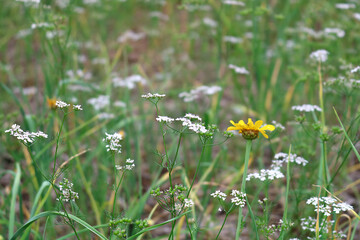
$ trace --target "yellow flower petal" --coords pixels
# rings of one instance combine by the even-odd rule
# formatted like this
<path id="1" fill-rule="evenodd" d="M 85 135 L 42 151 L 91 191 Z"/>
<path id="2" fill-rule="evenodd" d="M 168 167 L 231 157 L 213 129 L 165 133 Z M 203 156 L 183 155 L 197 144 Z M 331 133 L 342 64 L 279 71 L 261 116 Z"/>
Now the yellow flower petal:
<path id="1" fill-rule="evenodd" d="M 264 132 L 266 131 L 261 130 L 260 131 L 264 137 L 268 139 L 268 135 Z"/>
<path id="2" fill-rule="evenodd" d="M 234 125 L 235 127 L 236 125 L 236 123 L 232 120 L 230 120 L 230 123 Z"/>
<path id="3" fill-rule="evenodd" d="M 242 126 L 246 126 L 245 122 L 242 120 L 240 120 L 237 124 Z"/>
<path id="4" fill-rule="evenodd" d="M 228 126 L 227 131 L 239 130 L 239 128 L 237 127 L 231 127 L 233 126 L 229 127 Z"/>
<path id="5" fill-rule="evenodd" d="M 266 125 L 259 130 L 267 130 L 271 131 L 275 130 L 275 126 L 271 125 Z"/>
<path id="6" fill-rule="evenodd" d="M 253 122 L 251 118 L 248 118 L 248 124 L 247 124 L 249 128 L 253 128 L 254 126 Z"/>
<path id="7" fill-rule="evenodd" d="M 258 129 L 262 126 L 263 122 L 262 120 L 258 120 L 257 122 L 256 120 L 255 127 L 256 128 Z"/>

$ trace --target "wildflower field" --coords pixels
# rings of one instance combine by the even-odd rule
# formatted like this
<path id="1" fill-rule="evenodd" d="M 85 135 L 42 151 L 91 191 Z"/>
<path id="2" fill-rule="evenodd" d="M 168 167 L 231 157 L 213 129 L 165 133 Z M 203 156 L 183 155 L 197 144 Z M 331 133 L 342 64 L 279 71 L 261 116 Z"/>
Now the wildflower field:
<path id="1" fill-rule="evenodd" d="M 356 0 L 335 1 L 331 0 L 98 0 L 1 0 L 0 8 L 0 239 L 100 239 L 104 240 L 127 239 L 213 240 L 218 239 L 303 239 L 360 239 L 360 142 L 360 2 Z"/>

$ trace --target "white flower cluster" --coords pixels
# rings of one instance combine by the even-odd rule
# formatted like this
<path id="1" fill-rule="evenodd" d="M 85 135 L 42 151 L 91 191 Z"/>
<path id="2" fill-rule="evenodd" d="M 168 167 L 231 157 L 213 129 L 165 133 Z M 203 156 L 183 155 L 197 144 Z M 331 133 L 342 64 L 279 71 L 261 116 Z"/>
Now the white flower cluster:
<path id="1" fill-rule="evenodd" d="M 184 126 L 193 131 L 196 133 L 207 133 L 208 131 L 204 125 L 201 122 L 202 119 L 198 116 L 194 114 L 188 113 L 183 117 L 177 118 L 176 119 L 166 116 L 159 116 L 155 119 L 159 122 L 163 122 L 170 123 L 175 121 L 182 122 L 182 126 Z M 197 122 L 192 122 L 194 121 L 199 121 Z"/>
<path id="2" fill-rule="evenodd" d="M 195 119 L 201 121 L 201 119 L 199 116 L 192 114 L 189 113 L 184 116 L 185 117 L 177 118 L 174 120 L 182 122 L 182 125 L 188 127 L 188 128 L 196 133 L 207 133 L 208 131 L 205 126 L 201 123 L 195 122 L 195 123 L 191 121 Z"/>
<path id="3" fill-rule="evenodd" d="M 73 109 L 77 111 L 82 111 L 83 110 L 81 105 L 73 105 Z"/>
<path id="4" fill-rule="evenodd" d="M 142 98 L 149 99 L 157 98 L 160 99 L 165 97 L 166 96 L 165 94 L 153 93 L 155 94 L 149 93 L 146 94 L 141 96 Z"/>
<path id="5" fill-rule="evenodd" d="M 309 217 L 307 218 L 301 218 L 301 226 L 303 230 L 307 230 L 314 233 L 316 232 L 316 224 L 317 220 L 318 219 Z M 334 220 L 325 220 L 323 226 L 320 228 L 326 231 L 327 230 L 326 234 L 330 234 L 331 229 L 335 222 Z M 342 231 L 338 232 L 334 230 L 334 231 L 331 232 L 332 237 L 335 239 L 341 239 L 346 238 L 346 236 Z M 320 233 L 320 239 L 323 239 L 324 236 Z M 308 239 L 314 239 L 316 238 L 312 238 L 308 237 Z"/>
<path id="6" fill-rule="evenodd" d="M 16 0 L 17 2 L 32 3 L 39 4 L 40 2 L 40 0 Z"/>
<path id="7" fill-rule="evenodd" d="M 163 122 L 170 123 L 174 121 L 175 119 L 165 116 L 159 116 L 155 119 L 159 122 Z"/>
<path id="8" fill-rule="evenodd" d="M 214 192 L 209 195 L 220 200 L 226 201 L 225 200 L 227 196 L 227 195 L 219 190 L 218 190 Z"/>
<path id="9" fill-rule="evenodd" d="M 189 91 L 191 92 L 182 92 L 178 94 L 179 98 L 183 98 L 184 102 L 191 102 L 199 98 L 204 95 L 213 95 L 216 93 L 221 91 L 223 89 L 219 86 L 207 86 L 203 85 L 191 90 Z"/>
<path id="10" fill-rule="evenodd" d="M 139 75 L 132 75 L 125 78 L 125 79 L 118 77 L 114 77 L 112 80 L 114 87 L 125 87 L 129 89 L 134 89 L 137 83 L 144 85 L 148 84 L 147 83 L 147 80 L 141 76 Z"/>
<path id="11" fill-rule="evenodd" d="M 115 118 L 115 114 L 111 113 L 103 112 L 104 113 L 100 113 L 97 115 L 98 119 L 103 120 L 111 119 Z"/>
<path id="12" fill-rule="evenodd" d="M 310 58 L 319 62 L 325 62 L 327 61 L 329 52 L 325 50 L 322 49 L 320 50 L 315 51 L 310 54 Z"/>
<path id="13" fill-rule="evenodd" d="M 79 69 L 75 70 L 77 71 L 70 70 L 66 71 L 66 74 L 70 79 L 75 80 L 81 79 L 88 80 L 92 78 L 92 73 L 90 72 L 84 72 L 83 70 Z"/>
<path id="14" fill-rule="evenodd" d="M 59 100 L 57 100 L 56 103 L 56 107 L 61 108 L 59 109 L 63 109 L 66 108 L 70 106 L 71 105 L 67 103 Z"/>
<path id="15" fill-rule="evenodd" d="M 231 36 L 224 36 L 223 39 L 224 42 L 228 42 L 234 44 L 242 43 L 243 41 L 243 39 L 239 37 Z"/>
<path id="16" fill-rule="evenodd" d="M 277 122 L 273 120 L 272 123 L 272 125 L 274 125 L 276 129 L 281 129 L 282 131 L 286 129 L 285 128 L 282 124 Z"/>
<path id="17" fill-rule="evenodd" d="M 351 70 L 351 73 L 355 73 L 360 71 L 360 66 L 358 66 L 354 68 Z"/>
<path id="18" fill-rule="evenodd" d="M 345 31 L 339 28 L 326 28 L 324 29 L 324 33 L 326 36 L 330 36 L 331 34 L 335 34 L 337 37 L 342 38 L 345 36 Z"/>
<path id="19" fill-rule="evenodd" d="M 250 181 L 253 178 L 261 180 L 261 181 L 278 179 L 283 178 L 285 177 L 283 173 L 281 172 L 279 168 L 272 168 L 270 169 L 261 169 L 260 172 L 256 172 L 248 174 L 246 180 L 246 181 Z"/>
<path id="20" fill-rule="evenodd" d="M 241 192 L 237 190 L 232 190 L 231 194 L 230 195 L 234 197 L 232 199 L 231 197 L 231 202 L 238 206 L 240 206 L 242 209 L 245 205 L 246 201 L 246 193 Z"/>
<path id="21" fill-rule="evenodd" d="M 327 38 L 331 38 L 330 39 L 334 37 L 334 35 L 339 38 L 343 38 L 345 35 L 345 31 L 339 28 L 326 28 L 323 30 L 317 31 L 311 28 L 305 27 L 300 27 L 297 31 L 305 33 L 316 39 L 319 39 L 323 37 Z"/>
<path id="22" fill-rule="evenodd" d="M 193 120 L 196 119 L 194 120 L 202 121 L 202 119 L 198 116 L 194 114 L 190 113 L 186 113 L 188 114 L 185 114 L 184 118 L 188 118 L 188 119 Z"/>
<path id="23" fill-rule="evenodd" d="M 234 5 L 241 6 L 245 6 L 245 3 L 235 0 L 224 0 L 223 3 L 223 4 L 228 5 Z"/>
<path id="24" fill-rule="evenodd" d="M 23 131 L 18 124 L 13 124 L 11 128 L 12 129 L 5 130 L 5 133 L 9 133 L 12 136 L 16 137 L 17 139 L 21 141 L 25 144 L 34 142 L 36 138 L 48 138 L 48 135 L 42 132 L 43 131 L 33 132 Z"/>
<path id="25" fill-rule="evenodd" d="M 42 23 L 34 23 L 31 25 L 31 29 L 44 28 L 49 28 L 51 25 L 49 23 L 45 22 L 40 22 Z"/>
<path id="26" fill-rule="evenodd" d="M 193 206 L 194 204 L 194 202 L 190 199 L 184 199 L 184 206 L 185 208 L 189 208 Z"/>
<path id="27" fill-rule="evenodd" d="M 305 166 L 308 162 L 307 160 L 306 160 L 302 157 L 298 156 L 295 154 L 290 154 L 290 156 L 286 153 L 281 152 L 276 154 L 275 153 L 274 159 L 272 162 L 272 167 L 280 167 L 284 164 L 282 163 L 287 163 L 290 159 L 290 162 L 294 163 L 295 162 L 296 164 Z"/>
<path id="28" fill-rule="evenodd" d="M 131 41 L 138 41 L 144 38 L 147 35 L 144 33 L 137 33 L 130 30 L 127 31 L 122 34 L 122 35 L 118 37 L 117 41 L 121 43 L 122 43 L 126 42 L 130 40 Z"/>
<path id="29" fill-rule="evenodd" d="M 322 110 L 319 106 L 315 105 L 308 104 L 304 104 L 302 105 L 292 106 L 292 108 L 290 109 L 302 112 L 312 112 L 317 111 L 321 112 Z"/>
<path id="30" fill-rule="evenodd" d="M 122 171 L 126 171 L 126 170 L 130 171 L 131 170 L 135 167 L 134 160 L 133 160 L 129 158 L 126 160 L 126 164 L 122 166 L 121 165 L 117 165 L 115 166 L 117 170 Z"/>
<path id="31" fill-rule="evenodd" d="M 346 203 L 342 203 L 335 199 L 336 198 L 328 197 L 322 197 L 320 198 L 316 197 L 312 197 L 306 201 L 306 204 L 315 206 L 315 211 L 316 213 L 319 207 L 319 212 L 323 212 L 325 216 L 330 216 L 333 212 L 337 214 L 338 214 L 342 211 L 347 212 L 345 211 L 353 210 L 352 206 Z"/>
<path id="32" fill-rule="evenodd" d="M 355 4 L 349 3 L 337 3 L 339 4 L 335 4 L 335 6 L 336 8 L 345 10 L 355 8 L 356 6 Z"/>
<path id="33" fill-rule="evenodd" d="M 236 73 L 241 74 L 248 75 L 249 73 L 249 71 L 244 67 L 239 67 L 235 65 L 231 64 L 230 65 L 229 63 L 228 68 L 233 69 Z"/>
<path id="34" fill-rule="evenodd" d="M 87 103 L 91 104 L 94 108 L 94 109 L 98 111 L 106 107 L 110 104 L 110 97 L 106 95 L 101 95 L 96 98 L 94 98 L 88 99 Z"/>
<path id="35" fill-rule="evenodd" d="M 64 178 L 63 180 L 64 181 L 59 183 L 60 194 L 59 198 L 57 198 L 58 201 L 62 201 L 69 202 L 70 200 L 72 201 L 76 201 L 74 200 L 79 199 L 78 193 L 73 191 L 72 189 L 73 185 L 68 179 Z"/>
<path id="36" fill-rule="evenodd" d="M 353 16 L 355 19 L 360 21 L 360 13 L 354 13 Z"/>
<path id="37" fill-rule="evenodd" d="M 210 27 L 215 28 L 219 25 L 218 24 L 217 21 L 214 20 L 210 18 L 206 17 L 204 18 L 203 19 L 203 24 Z"/>
<path id="38" fill-rule="evenodd" d="M 102 139 L 104 140 L 102 141 L 107 143 L 106 147 L 108 152 L 109 151 L 121 153 L 121 146 L 120 142 L 122 139 L 122 135 L 118 133 L 111 134 L 105 133 L 106 134 L 106 138 Z"/>

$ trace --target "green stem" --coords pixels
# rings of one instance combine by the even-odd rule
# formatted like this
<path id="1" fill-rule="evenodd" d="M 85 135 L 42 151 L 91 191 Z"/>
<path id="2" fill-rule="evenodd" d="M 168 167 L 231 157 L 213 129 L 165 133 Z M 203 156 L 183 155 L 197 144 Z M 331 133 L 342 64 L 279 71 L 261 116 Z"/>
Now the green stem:
<path id="1" fill-rule="evenodd" d="M 124 171 L 117 186 L 115 190 L 115 193 L 113 203 L 112 217 L 114 218 L 115 207 L 116 203 L 116 199 L 117 193 L 119 189 L 122 182 L 123 178 L 125 174 L 125 173 Z"/>
<path id="2" fill-rule="evenodd" d="M 233 204 L 227 212 L 226 211 L 226 216 L 225 217 L 222 225 L 216 237 L 216 240 L 218 239 L 222 230 L 224 226 L 228 216 L 229 216 L 230 213 L 233 208 L 234 205 Z"/>
<path id="3" fill-rule="evenodd" d="M 52 180 L 55 179 L 55 175 L 56 165 L 57 155 L 59 144 L 60 137 L 61 133 L 65 120 L 65 119 L 67 115 L 67 113 L 64 113 L 64 114 L 60 128 L 57 138 L 56 145 L 54 160 L 53 169 Z"/>
<path id="4" fill-rule="evenodd" d="M 200 160 L 198 162 L 196 169 L 195 174 L 192 181 L 190 185 L 190 187 L 187 194 L 186 198 L 188 198 L 192 188 L 197 175 L 200 167 L 200 165 L 204 155 L 205 149 L 206 146 L 205 146 L 207 139 L 205 139 L 203 143 L 202 152 L 201 150 Z"/>
<path id="5" fill-rule="evenodd" d="M 246 193 L 246 180 L 248 167 L 250 155 L 252 144 L 252 140 L 247 140 L 246 145 L 245 159 L 243 176 L 241 188 L 241 192 Z M 239 208 L 238 221 L 236 232 L 236 238 L 234 239 L 239 239 L 242 227 L 241 226 L 243 216 L 242 213 L 242 208 Z"/>

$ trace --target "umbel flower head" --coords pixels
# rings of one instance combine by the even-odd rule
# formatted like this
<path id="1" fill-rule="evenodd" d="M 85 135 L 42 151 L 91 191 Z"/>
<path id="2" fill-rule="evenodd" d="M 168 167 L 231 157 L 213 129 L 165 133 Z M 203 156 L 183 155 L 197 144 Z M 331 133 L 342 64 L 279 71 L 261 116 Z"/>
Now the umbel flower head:
<path id="1" fill-rule="evenodd" d="M 227 130 L 228 131 L 236 130 L 240 132 L 245 139 L 249 140 L 253 140 L 259 137 L 259 131 L 265 138 L 269 138 L 265 131 L 268 130 L 268 131 L 272 131 L 276 128 L 272 125 L 264 125 L 263 127 L 263 121 L 261 120 L 256 121 L 255 124 L 253 122 L 251 118 L 248 118 L 248 122 L 246 125 L 243 120 L 241 120 L 237 123 L 231 120 L 230 122 L 233 126 L 228 127 Z"/>

